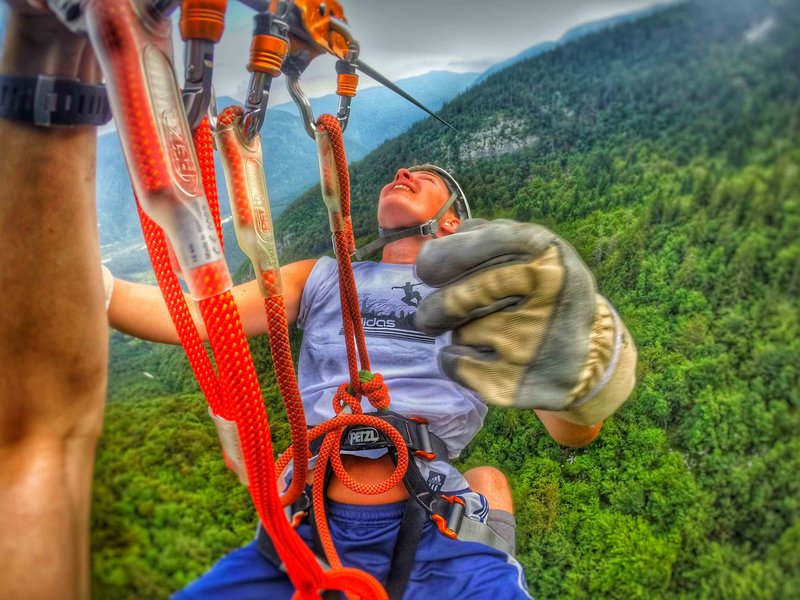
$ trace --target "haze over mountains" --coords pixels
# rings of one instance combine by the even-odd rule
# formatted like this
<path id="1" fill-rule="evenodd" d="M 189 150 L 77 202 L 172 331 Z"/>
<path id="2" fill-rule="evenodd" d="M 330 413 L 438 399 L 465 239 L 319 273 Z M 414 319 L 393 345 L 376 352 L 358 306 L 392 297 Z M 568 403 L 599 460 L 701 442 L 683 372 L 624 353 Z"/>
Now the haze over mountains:
<path id="1" fill-rule="evenodd" d="M 127 171 L 120 151 L 116 132 L 100 136 L 98 146 L 98 219 L 104 261 L 118 276 L 149 279 L 150 268 L 133 201 Z M 278 216 L 292 202 L 310 187 L 318 184 L 318 171 L 315 145 L 305 132 L 293 102 L 270 107 L 262 134 L 262 141 L 273 217 Z M 345 137 L 349 162 L 357 162 L 385 141 L 397 136 L 427 115 L 384 87 L 372 87 L 359 92 L 353 103 L 351 120 Z M 436 71 L 397 82 L 401 87 L 433 110 L 437 110 L 474 84 L 511 65 L 538 55 L 558 45 L 585 35 L 645 16 L 658 9 L 653 8 L 576 26 L 557 41 L 540 44 L 492 67 L 482 74 Z M 337 96 L 331 95 L 311 100 L 315 115 L 336 110 Z M 246 259 L 235 243 L 226 244 L 226 254 L 230 267 L 235 269 Z M 231 214 L 225 185 L 220 185 L 220 204 L 224 220 Z M 240 100 L 221 96 L 217 100 L 220 109 Z M 224 227 L 226 238 L 233 240 L 232 225 L 228 222 Z M 218 161 L 218 182 L 224 182 L 222 171 Z"/>
<path id="2" fill-rule="evenodd" d="M 669 3 L 665 2 L 643 10 L 589 22 L 572 28 L 557 40 L 546 41 L 528 48 L 514 56 L 498 63 L 488 68 L 475 80 L 475 84 L 480 83 L 492 75 L 522 61 L 533 58 L 560 46 L 579 39 L 584 36 L 626 23 L 638 20 L 665 8 Z"/>

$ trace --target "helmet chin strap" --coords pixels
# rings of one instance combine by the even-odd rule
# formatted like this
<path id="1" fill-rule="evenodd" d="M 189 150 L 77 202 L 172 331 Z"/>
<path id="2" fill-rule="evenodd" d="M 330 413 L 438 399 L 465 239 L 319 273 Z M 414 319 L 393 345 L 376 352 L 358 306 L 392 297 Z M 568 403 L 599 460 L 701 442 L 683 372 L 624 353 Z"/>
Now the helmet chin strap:
<path id="1" fill-rule="evenodd" d="M 385 246 L 401 239 L 414 236 L 429 236 L 436 239 L 439 227 L 438 221 L 453 204 L 459 195 L 454 192 L 431 219 L 419 225 L 402 228 L 384 229 L 379 227 L 379 238 L 356 250 L 352 257 L 359 261 L 363 260 Z"/>

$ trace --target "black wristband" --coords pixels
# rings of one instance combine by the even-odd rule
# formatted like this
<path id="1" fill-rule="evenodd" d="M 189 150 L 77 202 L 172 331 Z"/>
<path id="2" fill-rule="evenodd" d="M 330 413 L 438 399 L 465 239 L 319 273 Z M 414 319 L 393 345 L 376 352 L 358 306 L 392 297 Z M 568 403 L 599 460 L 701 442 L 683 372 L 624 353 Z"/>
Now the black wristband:
<path id="1" fill-rule="evenodd" d="M 81 83 L 78 79 L 57 78 L 41 75 L 37 77 L 0 75 L 0 118 L 24 122 L 42 126 L 65 125 L 103 125 L 111 119 L 111 113 L 105 86 Z"/>

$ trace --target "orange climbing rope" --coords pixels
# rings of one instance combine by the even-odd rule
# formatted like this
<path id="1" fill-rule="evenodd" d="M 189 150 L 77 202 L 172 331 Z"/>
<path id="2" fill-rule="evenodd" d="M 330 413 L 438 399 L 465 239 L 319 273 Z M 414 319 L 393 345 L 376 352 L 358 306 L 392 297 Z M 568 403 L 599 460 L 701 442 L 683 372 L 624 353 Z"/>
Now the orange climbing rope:
<path id="1" fill-rule="evenodd" d="M 282 497 L 282 505 L 291 505 L 305 489 L 308 459 L 307 425 L 291 354 L 288 326 L 276 250 L 272 233 L 266 187 L 263 183 L 263 167 L 258 139 L 247 146 L 238 131 L 243 111 L 242 107 L 232 105 L 220 113 L 216 135 L 223 158 L 231 198 L 234 221 L 240 245 L 253 262 L 255 272 L 264 300 L 271 350 L 277 381 L 290 426 L 292 444 L 296 448 L 293 477 L 290 488 Z"/>
<path id="2" fill-rule="evenodd" d="M 324 197 L 330 213 L 339 274 L 341 304 L 345 336 L 350 383 L 340 385 L 333 400 L 335 418 L 315 428 L 309 433 L 309 440 L 325 435 L 319 454 L 313 481 L 313 504 L 320 541 L 328 561 L 333 567 L 341 567 L 341 562 L 330 534 L 325 513 L 325 477 L 329 462 L 335 475 L 348 488 L 358 493 L 372 495 L 384 493 L 400 483 L 406 473 L 409 458 L 406 443 L 396 429 L 381 419 L 362 413 L 361 397 L 366 396 L 370 404 L 379 411 L 389 409 L 390 397 L 382 376 L 372 373 L 364 335 L 356 286 L 350 257 L 354 244 L 350 213 L 350 192 L 349 175 L 339 119 L 331 115 L 322 115 L 317 122 L 317 133 L 321 156 L 321 175 Z M 381 483 L 368 485 L 355 481 L 347 472 L 341 461 L 340 447 L 343 430 L 352 425 L 367 425 L 382 431 L 395 446 L 397 464 L 392 474 Z M 276 468 L 280 473 L 292 458 L 296 450 L 293 446 L 278 461 Z"/>
<path id="3" fill-rule="evenodd" d="M 349 184 L 340 129 L 336 129 L 340 159 L 345 161 L 344 171 L 333 162 L 329 183 L 344 200 L 336 205 L 345 209 L 336 222 L 342 225 L 338 238 L 344 252 L 339 251 L 341 273 L 346 284 L 342 286 L 343 317 L 348 341 L 348 362 L 351 373 L 351 384 L 341 384 L 334 399 L 335 418 L 311 431 L 310 438 L 326 435 L 319 457 L 313 483 L 313 501 L 323 547 L 329 563 L 334 569 L 342 566 L 330 536 L 325 515 L 324 479 L 329 461 L 337 477 L 349 488 L 362 494 L 380 494 L 394 487 L 403 479 L 408 463 L 407 447 L 399 432 L 382 420 L 362 414 L 360 398 L 363 393 L 378 410 L 389 408 L 389 396 L 381 375 L 367 375 L 370 365 L 362 328 L 357 295 L 349 257 L 353 236 L 347 225 L 349 221 Z M 230 191 L 234 221 L 239 244 L 251 260 L 267 312 L 269 333 L 276 375 L 291 421 L 293 409 L 299 417 L 293 422 L 302 425 L 302 429 L 293 430 L 293 443 L 276 465 L 276 477 L 293 460 L 292 487 L 283 497 L 284 506 L 294 501 L 305 484 L 308 449 L 302 405 L 290 351 L 287 322 L 267 196 L 259 139 L 247 142 L 239 127 L 243 110 L 239 107 L 230 107 L 221 113 L 216 134 Z M 346 472 L 339 454 L 342 432 L 347 426 L 370 425 L 384 432 L 398 450 L 398 463 L 394 472 L 386 481 L 376 485 L 364 485 L 357 482 Z M 376 581 L 376 593 L 383 593 Z M 342 414 L 346 408 L 351 414 Z"/>
<path id="4" fill-rule="evenodd" d="M 162 33 L 145 27 L 129 2 L 92 2 L 87 5 L 87 20 L 93 45 L 100 58 L 110 90 L 113 108 L 141 211 L 148 213 L 142 224 L 157 273 L 165 285 L 165 296 L 193 367 L 198 366 L 198 380 L 216 414 L 236 423 L 246 470 L 246 481 L 261 521 L 274 541 L 299 599 L 318 598 L 321 590 L 333 589 L 351 592 L 364 598 L 385 598 L 382 590 L 376 592 L 374 579 L 355 569 L 339 569 L 323 572 L 313 555 L 286 520 L 277 488 L 267 416 L 249 349 L 230 290 L 231 280 L 221 249 L 218 224 L 214 223 L 203 187 L 212 185 L 210 162 L 204 160 L 206 175 L 202 181 L 187 125 L 179 107 L 180 99 Z M 191 317 L 174 273 L 180 272 L 198 302 L 218 369 L 217 378 L 197 332 L 192 332 Z M 201 157 L 211 151 L 201 148 Z"/>
<path id="5" fill-rule="evenodd" d="M 335 418 L 308 433 L 292 361 L 276 251 L 267 244 L 267 259 L 256 271 L 265 301 L 270 339 L 279 384 L 291 425 L 293 445 L 275 466 L 267 416 L 258 380 L 232 293 L 232 281 L 224 259 L 211 137 L 207 117 L 194 135 L 193 145 L 169 59 L 168 38 L 157 23 L 143 24 L 130 2 L 88 2 L 86 13 L 93 45 L 101 60 L 134 187 L 148 251 L 176 329 L 215 420 L 233 428 L 235 444 L 222 442 L 227 462 L 248 487 L 260 519 L 272 540 L 300 600 L 317 598 L 323 590 L 338 590 L 366 600 L 386 598 L 386 593 L 375 579 L 363 571 L 342 567 L 328 529 L 324 511 L 324 478 L 329 462 L 334 473 L 349 489 L 366 494 L 380 494 L 397 485 L 403 478 L 409 461 L 407 446 L 398 431 L 385 422 L 362 412 L 362 395 L 378 410 L 388 409 L 390 399 L 381 375 L 372 375 L 350 259 L 354 244 L 350 214 L 349 179 L 339 120 L 326 114 L 316 126 L 330 162 L 323 176 L 323 189 L 336 198 L 331 220 L 339 268 L 340 292 L 351 384 L 341 384 L 334 399 Z M 390 477 L 378 485 L 361 485 L 348 474 L 340 459 L 341 434 L 346 426 L 369 425 L 383 432 L 394 444 L 398 464 Z M 308 457 L 308 438 L 325 434 L 314 479 L 314 504 L 320 535 L 332 569 L 324 571 L 286 518 L 283 508 L 297 497 L 305 485 Z M 241 204 L 238 219 L 250 222 L 257 234 L 272 233 L 264 182 L 264 195 L 258 208 L 252 195 Z M 236 195 L 258 178 L 263 178 L 263 164 L 232 161 L 232 194 Z M 196 329 L 177 276 L 184 278 L 204 320 L 217 372 Z M 292 485 L 283 498 L 278 493 L 277 472 L 295 458 Z M 229 125 L 241 117 L 241 109 L 233 109 L 221 115 L 221 126 Z"/>

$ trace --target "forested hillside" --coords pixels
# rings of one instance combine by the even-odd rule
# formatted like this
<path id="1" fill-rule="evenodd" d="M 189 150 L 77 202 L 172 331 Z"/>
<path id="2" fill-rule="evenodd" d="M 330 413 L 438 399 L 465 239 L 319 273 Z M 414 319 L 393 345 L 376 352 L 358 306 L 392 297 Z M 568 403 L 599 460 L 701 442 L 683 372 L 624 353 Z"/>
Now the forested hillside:
<path id="1" fill-rule="evenodd" d="M 674 6 L 641 21 L 594 34 L 497 74 L 445 106 L 441 114 L 460 130 L 457 134 L 427 120 L 376 150 L 352 169 L 355 228 L 362 242 L 373 237 L 376 193 L 397 167 L 423 161 L 437 162 L 456 171 L 477 215 L 538 221 L 570 239 L 595 273 L 601 290 L 619 309 L 639 347 L 638 388 L 629 402 L 605 424 L 599 439 L 585 450 L 566 450 L 548 438 L 532 412 L 491 409 L 483 431 L 469 447 L 461 467 L 494 464 L 508 473 L 514 487 L 518 524 L 518 554 L 534 597 L 546 598 L 800 598 L 800 154 L 800 0 L 704 0 Z M 213 430 L 179 353 L 160 349 L 147 357 L 132 341 L 114 346 L 126 383 L 114 387 L 98 464 L 94 525 L 94 581 L 97 598 L 161 598 L 204 571 L 226 550 L 249 541 L 254 517 L 244 490 L 224 473 Z M 277 224 L 285 261 L 327 252 L 330 239 L 319 193 L 315 188 L 284 213 Z M 287 442 L 264 340 L 253 341 L 280 445 Z"/>

